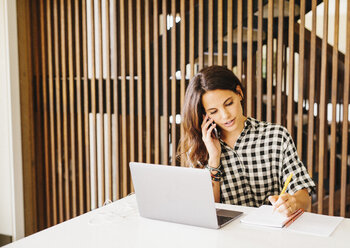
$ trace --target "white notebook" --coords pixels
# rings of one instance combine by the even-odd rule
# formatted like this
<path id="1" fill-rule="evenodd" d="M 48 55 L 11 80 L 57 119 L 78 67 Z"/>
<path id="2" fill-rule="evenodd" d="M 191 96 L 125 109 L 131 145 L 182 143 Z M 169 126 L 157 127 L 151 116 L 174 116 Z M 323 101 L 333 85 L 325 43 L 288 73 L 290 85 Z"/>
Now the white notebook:
<path id="1" fill-rule="evenodd" d="M 286 217 L 277 212 L 278 211 L 273 212 L 273 206 L 267 205 L 262 205 L 262 206 L 258 208 L 251 213 L 249 214 L 245 217 L 241 219 L 242 224 L 243 223 L 250 224 L 264 226 L 281 228 L 291 223 L 303 213 L 302 209 L 298 212 L 289 217 Z"/>

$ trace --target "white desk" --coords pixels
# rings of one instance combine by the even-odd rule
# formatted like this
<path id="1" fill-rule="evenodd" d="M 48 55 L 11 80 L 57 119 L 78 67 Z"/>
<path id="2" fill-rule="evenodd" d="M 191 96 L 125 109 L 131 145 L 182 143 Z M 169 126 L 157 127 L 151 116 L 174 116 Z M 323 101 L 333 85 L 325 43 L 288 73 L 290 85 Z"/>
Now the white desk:
<path id="1" fill-rule="evenodd" d="M 7 247 L 95 247 L 188 247 L 208 247 L 212 248 L 217 247 L 266 247 L 270 248 L 275 247 L 290 247 L 297 248 L 306 247 L 310 248 L 315 247 L 350 247 L 350 219 L 345 219 L 341 223 L 330 237 L 320 237 L 292 232 L 285 229 L 276 229 L 246 225 L 241 223 L 238 219 L 218 230 L 209 229 L 165 222 L 147 219 L 140 217 L 137 208 L 135 196 L 130 196 L 113 203 L 32 235 L 8 245 Z M 219 204 L 221 208 L 239 210 L 245 212 L 245 214 L 253 210 L 253 208 Z"/>

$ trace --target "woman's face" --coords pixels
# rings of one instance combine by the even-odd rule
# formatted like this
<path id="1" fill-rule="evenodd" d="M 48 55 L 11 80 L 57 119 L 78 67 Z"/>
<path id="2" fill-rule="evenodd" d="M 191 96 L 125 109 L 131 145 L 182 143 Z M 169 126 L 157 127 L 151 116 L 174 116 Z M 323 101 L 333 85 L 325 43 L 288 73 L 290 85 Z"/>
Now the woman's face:
<path id="1" fill-rule="evenodd" d="M 238 94 L 230 90 L 225 90 L 221 89 L 213 90 L 206 92 L 202 97 L 202 104 L 206 113 L 208 114 L 210 118 L 214 120 L 216 124 L 220 127 L 223 132 L 240 132 L 244 126 L 244 122 L 246 118 L 243 115 L 243 111 L 241 103 L 242 97 L 243 95 L 240 87 L 237 87 L 237 91 L 241 94 Z"/>

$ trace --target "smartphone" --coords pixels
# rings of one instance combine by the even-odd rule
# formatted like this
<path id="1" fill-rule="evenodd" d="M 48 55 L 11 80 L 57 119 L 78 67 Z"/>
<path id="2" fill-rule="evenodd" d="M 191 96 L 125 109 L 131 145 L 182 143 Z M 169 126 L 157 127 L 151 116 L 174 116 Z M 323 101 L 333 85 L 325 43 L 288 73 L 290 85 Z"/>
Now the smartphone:
<path id="1" fill-rule="evenodd" d="M 217 139 L 221 138 L 220 137 L 220 132 L 219 127 L 215 127 L 212 132 L 213 136 Z M 210 124 L 209 128 L 215 123 L 214 121 L 212 124 Z"/>

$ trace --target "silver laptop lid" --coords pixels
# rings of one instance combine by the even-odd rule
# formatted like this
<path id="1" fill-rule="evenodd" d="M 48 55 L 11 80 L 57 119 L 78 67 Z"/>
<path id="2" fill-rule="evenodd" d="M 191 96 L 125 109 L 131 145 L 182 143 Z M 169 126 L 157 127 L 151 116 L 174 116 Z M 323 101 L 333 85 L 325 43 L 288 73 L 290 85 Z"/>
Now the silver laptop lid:
<path id="1" fill-rule="evenodd" d="M 131 162 L 130 167 L 139 211 L 141 216 L 153 219 L 162 220 L 179 223 L 211 228 L 218 228 L 214 198 L 209 171 L 201 169 L 179 167 Z"/>

